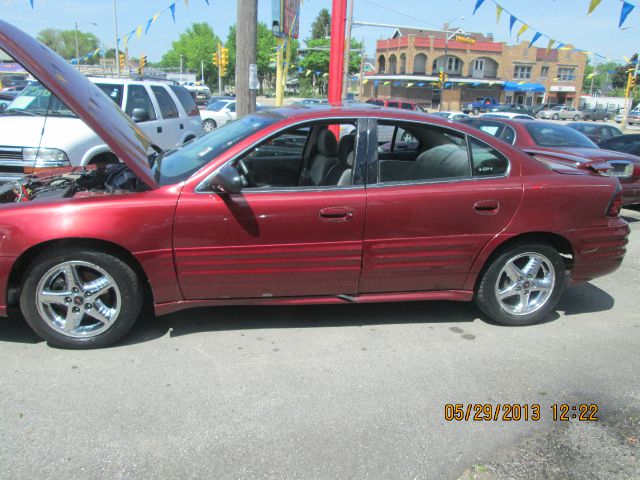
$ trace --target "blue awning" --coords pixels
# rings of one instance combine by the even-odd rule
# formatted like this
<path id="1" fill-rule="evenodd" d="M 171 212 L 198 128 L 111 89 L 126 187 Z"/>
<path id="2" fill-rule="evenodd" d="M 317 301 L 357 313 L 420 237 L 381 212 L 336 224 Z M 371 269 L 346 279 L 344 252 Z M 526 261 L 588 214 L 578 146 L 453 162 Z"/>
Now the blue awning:
<path id="1" fill-rule="evenodd" d="M 505 82 L 504 87 L 504 91 L 514 91 L 533 92 L 537 92 L 542 93 L 546 91 L 544 85 L 536 83 L 528 83 L 520 84 L 516 82 Z"/>

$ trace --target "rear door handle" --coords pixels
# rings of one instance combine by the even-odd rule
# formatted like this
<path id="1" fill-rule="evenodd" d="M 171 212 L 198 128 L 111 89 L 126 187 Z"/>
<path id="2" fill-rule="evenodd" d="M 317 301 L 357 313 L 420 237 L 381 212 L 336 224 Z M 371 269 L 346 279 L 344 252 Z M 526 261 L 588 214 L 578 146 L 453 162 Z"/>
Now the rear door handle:
<path id="1" fill-rule="evenodd" d="M 497 212 L 499 208 L 499 202 L 495 200 L 482 200 L 484 201 L 479 201 L 474 204 L 474 208 L 478 213 L 483 214 L 493 214 Z"/>
<path id="2" fill-rule="evenodd" d="M 350 220 L 354 215 L 354 210 L 349 207 L 329 207 L 322 209 L 319 213 L 321 220 L 326 221 L 343 221 Z"/>
<path id="3" fill-rule="evenodd" d="M 163 127 L 159 126 L 157 128 L 157 133 L 162 133 L 162 128 Z"/>
<path id="4" fill-rule="evenodd" d="M 184 129 L 184 125 L 181 123 L 180 124 L 180 128 L 181 130 Z"/>

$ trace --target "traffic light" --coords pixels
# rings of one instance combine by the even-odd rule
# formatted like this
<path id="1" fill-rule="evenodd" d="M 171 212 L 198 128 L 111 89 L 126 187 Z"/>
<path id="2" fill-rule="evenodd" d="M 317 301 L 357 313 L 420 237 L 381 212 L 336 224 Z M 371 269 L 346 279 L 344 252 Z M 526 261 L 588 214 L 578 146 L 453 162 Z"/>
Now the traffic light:
<path id="1" fill-rule="evenodd" d="M 120 69 L 122 72 L 125 68 L 125 57 L 124 53 L 120 53 L 119 56 L 119 61 Z"/>
<path id="2" fill-rule="evenodd" d="M 224 47 L 221 47 L 220 52 L 220 72 L 221 76 L 225 76 L 226 74 L 227 69 L 228 65 L 228 48 Z"/>
<path id="3" fill-rule="evenodd" d="M 628 76 L 627 86 L 625 96 L 628 97 L 630 96 L 631 90 L 635 87 L 636 83 L 636 78 L 634 74 L 630 72 Z"/>
<path id="4" fill-rule="evenodd" d="M 139 65 L 138 71 L 138 75 L 143 76 L 146 63 L 147 63 L 147 58 L 145 54 L 141 55 Z"/>
<path id="5" fill-rule="evenodd" d="M 217 52 L 214 52 L 212 56 L 212 62 L 214 66 L 219 67 L 219 57 Z"/>
<path id="6" fill-rule="evenodd" d="M 442 69 L 441 69 L 439 73 L 439 83 L 442 85 L 447 81 L 448 77 L 444 72 Z"/>
<path id="7" fill-rule="evenodd" d="M 633 74 L 630 79 L 630 88 L 633 89 L 636 85 L 636 80 L 637 80 L 635 76 Z"/>

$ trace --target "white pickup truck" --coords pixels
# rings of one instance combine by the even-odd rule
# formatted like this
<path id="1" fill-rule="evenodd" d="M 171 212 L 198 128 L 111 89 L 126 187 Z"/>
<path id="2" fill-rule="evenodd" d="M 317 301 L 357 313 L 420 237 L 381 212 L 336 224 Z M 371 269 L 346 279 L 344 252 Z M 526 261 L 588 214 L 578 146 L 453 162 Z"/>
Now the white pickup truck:
<path id="1" fill-rule="evenodd" d="M 80 166 L 98 163 L 113 163 L 119 161 L 101 138 L 59 100 L 40 84 L 27 86 L 20 95 L 0 113 L 0 183 L 15 179 L 40 170 L 59 167 Z M 90 78 L 94 83 L 129 115 L 158 149 L 171 149 L 203 134 L 200 113 L 189 92 L 181 86 L 158 82 L 105 78 Z"/>

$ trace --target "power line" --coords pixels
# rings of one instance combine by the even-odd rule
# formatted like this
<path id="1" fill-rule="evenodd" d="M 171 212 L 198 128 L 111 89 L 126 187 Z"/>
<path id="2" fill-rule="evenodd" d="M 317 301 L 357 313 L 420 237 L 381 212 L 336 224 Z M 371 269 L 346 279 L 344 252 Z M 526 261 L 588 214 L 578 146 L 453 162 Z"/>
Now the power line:
<path id="1" fill-rule="evenodd" d="M 398 10 L 396 10 L 385 5 L 375 2 L 371 0 L 364 0 L 365 2 L 378 7 L 392 12 L 412 19 L 435 27 L 440 28 L 441 26 L 428 21 L 422 18 L 416 17 Z"/>

